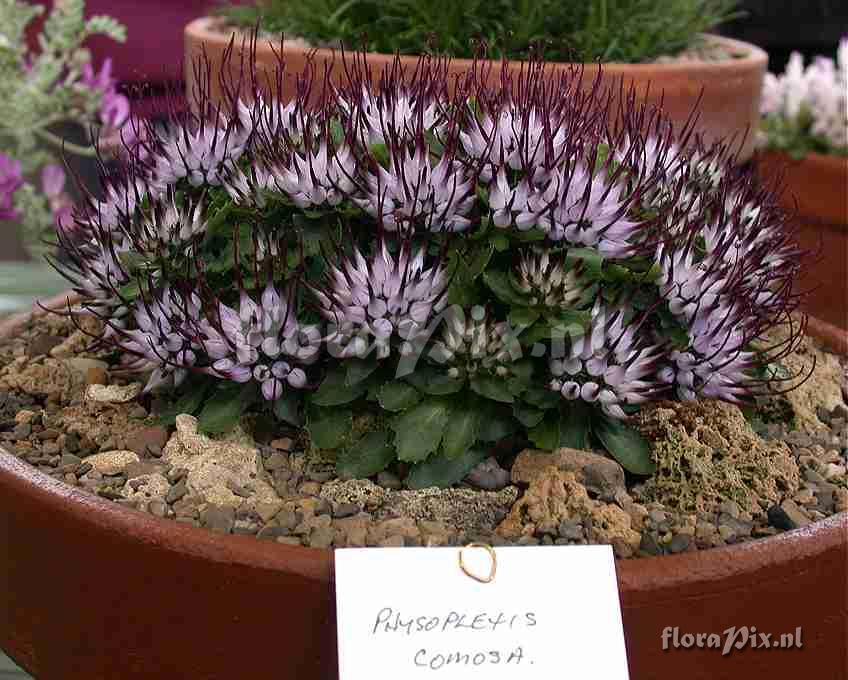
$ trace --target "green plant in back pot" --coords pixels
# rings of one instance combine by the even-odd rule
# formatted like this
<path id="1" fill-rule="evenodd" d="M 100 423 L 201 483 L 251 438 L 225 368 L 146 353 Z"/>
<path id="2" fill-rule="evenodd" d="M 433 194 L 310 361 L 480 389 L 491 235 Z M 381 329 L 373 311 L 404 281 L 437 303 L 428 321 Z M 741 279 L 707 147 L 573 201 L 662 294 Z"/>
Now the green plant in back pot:
<path id="1" fill-rule="evenodd" d="M 551 74 L 573 62 L 607 65 L 602 73 L 604 89 L 617 97 L 623 79 L 624 89 L 633 85 L 654 103 L 662 103 L 680 133 L 700 98 L 699 128 L 710 143 L 735 136 L 740 144 L 743 161 L 752 151 L 752 139 L 745 138 L 746 129 L 756 127 L 766 55 L 754 46 L 704 34 L 733 14 L 735 3 L 728 0 L 680 0 L 660 4 L 643 0 L 594 0 L 590 2 L 474 2 L 472 7 L 451 6 L 438 2 L 341 2 L 331 0 L 302 3 L 267 1 L 223 10 L 224 17 L 198 19 L 186 28 L 186 64 L 205 54 L 218 68 L 231 37 L 258 24 L 264 32 L 250 56 L 242 46 L 242 56 L 273 72 L 275 51 L 281 49 L 291 74 L 301 71 L 310 53 L 320 68 L 329 67 L 335 83 L 344 79 L 340 61 L 334 58 L 334 49 L 368 49 L 367 62 L 375 75 L 399 53 L 406 68 L 414 68 L 415 54 L 437 54 L 452 57 L 451 77 L 469 69 L 472 59 L 512 59 L 507 68 L 518 71 L 522 60 L 541 57 L 555 65 Z M 493 60 L 490 73 L 483 78 L 496 90 L 499 65 Z M 190 85 L 194 73 L 186 71 Z M 287 42 L 278 44 L 281 33 Z"/>
<path id="2" fill-rule="evenodd" d="M 452 5 L 436 0 L 414 2 L 407 0 L 344 2 L 337 0 L 314 0 L 297 4 L 281 0 L 263 0 L 253 5 L 225 7 L 221 13 L 247 29 L 256 24 L 272 34 L 293 34 L 317 46 L 361 46 L 370 52 L 415 55 L 436 52 L 460 58 L 474 58 L 481 39 L 487 43 L 493 58 L 525 59 L 534 54 L 550 61 L 566 61 L 639 63 L 672 56 L 691 48 L 704 47 L 701 35 L 734 16 L 736 0 L 677 0 L 662 4 L 640 0 L 593 0 L 589 2 L 557 2 L 550 0 L 535 2 L 483 2 L 476 0 L 469 5 Z"/>

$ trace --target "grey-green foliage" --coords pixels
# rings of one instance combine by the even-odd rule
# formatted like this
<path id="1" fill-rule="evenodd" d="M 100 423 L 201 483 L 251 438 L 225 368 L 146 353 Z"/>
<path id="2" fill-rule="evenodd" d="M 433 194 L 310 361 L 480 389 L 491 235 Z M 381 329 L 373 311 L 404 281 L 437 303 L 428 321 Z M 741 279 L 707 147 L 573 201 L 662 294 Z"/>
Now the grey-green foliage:
<path id="1" fill-rule="evenodd" d="M 488 46 L 490 56 L 524 57 L 534 48 L 548 60 L 565 61 L 645 62 L 666 55 L 673 55 L 691 46 L 699 33 L 713 28 L 734 15 L 737 0 L 464 0 L 314 0 L 258 0 L 255 6 L 224 8 L 223 13 L 241 25 L 250 26 L 258 22 L 267 31 L 298 35 L 317 45 L 343 43 L 352 47 L 366 46 L 372 52 L 416 54 L 435 51 L 457 57 L 472 57 L 482 39 Z"/>
<path id="2" fill-rule="evenodd" d="M 94 148 L 66 143 L 53 131 L 59 123 L 74 122 L 87 126 L 96 120 L 102 97 L 101 91 L 83 85 L 80 81 L 83 67 L 90 62 L 90 53 L 81 45 L 89 36 L 104 35 L 122 43 L 126 38 L 126 30 L 118 21 L 106 16 L 85 17 L 85 0 L 56 0 L 38 38 L 38 51 L 33 53 L 28 50 L 25 32 L 28 25 L 44 12 L 44 7 L 17 0 L 0 0 L 0 152 L 21 162 L 24 177 L 33 182 L 37 171 L 46 164 L 61 162 L 61 151 L 93 156 Z M 47 204 L 30 183 L 15 193 L 16 207 L 21 214 L 23 232 L 31 235 L 39 233 L 50 221 Z"/>

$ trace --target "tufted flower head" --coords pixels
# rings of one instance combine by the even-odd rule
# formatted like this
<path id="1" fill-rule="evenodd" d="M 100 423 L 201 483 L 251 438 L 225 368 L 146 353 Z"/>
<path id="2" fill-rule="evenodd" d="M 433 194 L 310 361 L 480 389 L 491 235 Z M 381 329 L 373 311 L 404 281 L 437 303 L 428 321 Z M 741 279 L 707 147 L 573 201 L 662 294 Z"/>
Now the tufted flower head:
<path id="1" fill-rule="evenodd" d="M 548 249 L 535 248 L 526 250 L 521 254 L 516 270 L 515 282 L 519 290 L 530 296 L 530 304 L 565 309 L 583 307 L 586 303 L 590 288 L 582 274 L 580 262 L 569 265 L 566 261 L 567 252 L 553 253 Z"/>
<path id="2" fill-rule="evenodd" d="M 510 375 L 513 362 L 521 357 L 521 348 L 508 323 L 494 321 L 483 307 L 475 307 L 468 311 L 456 306 L 451 308 L 446 316 L 440 338 L 435 341 L 429 355 L 436 361 L 448 367 L 448 376 L 455 377 L 462 375 L 472 376 L 481 373 L 489 373 L 501 377 Z"/>
<path id="3" fill-rule="evenodd" d="M 336 148 L 331 147 L 325 139 L 320 141 L 316 140 L 307 143 L 303 151 L 292 150 L 288 158 L 273 164 L 269 167 L 267 185 L 285 195 L 300 208 L 306 208 L 323 205 L 336 206 L 348 195 L 352 193 L 354 188 L 353 178 L 356 171 L 356 162 L 349 148 L 343 144 Z"/>
<path id="4" fill-rule="evenodd" d="M 537 106 L 521 107 L 509 102 L 496 111 L 484 112 L 480 118 L 473 116 L 466 130 L 460 133 L 460 140 L 466 153 L 480 163 L 480 176 L 483 181 L 489 181 L 497 172 L 498 168 L 507 168 L 511 170 L 526 170 L 535 166 L 554 167 L 562 157 L 569 140 L 561 111 L 541 111 Z"/>
<path id="5" fill-rule="evenodd" d="M 151 142 L 152 151 L 149 161 L 151 166 L 152 184 L 160 193 L 185 178 L 191 186 L 198 187 L 204 185 L 221 185 L 225 177 L 233 170 L 235 162 L 244 154 L 253 130 L 250 109 L 242 106 L 238 109 L 239 116 L 229 118 L 218 110 L 216 117 L 197 119 L 193 117 L 184 123 L 171 122 Z"/>
<path id="6" fill-rule="evenodd" d="M 219 301 L 212 315 L 196 326 L 199 343 L 211 362 L 208 373 L 240 383 L 257 382 L 266 400 L 273 401 L 280 398 L 287 388 L 302 389 L 308 382 L 305 367 L 318 357 L 320 335 L 316 328 L 300 324 L 296 318 L 292 290 L 283 292 L 270 282 L 261 294 L 258 304 L 246 291 L 241 291 L 238 310 Z"/>
<path id="7" fill-rule="evenodd" d="M 198 346 L 192 341 L 189 330 L 191 321 L 199 317 L 201 305 L 200 300 L 195 293 L 182 294 L 173 287 L 167 286 L 153 292 L 150 301 L 140 297 L 131 313 L 136 328 L 130 331 L 119 327 L 112 327 L 117 335 L 117 347 L 137 358 L 124 367 L 136 371 L 152 371 L 144 391 L 151 391 L 164 385 L 179 386 L 196 363 Z"/>
<path id="8" fill-rule="evenodd" d="M 446 154 L 435 162 L 425 147 L 419 143 L 413 151 L 403 148 L 394 149 L 387 169 L 379 164 L 366 176 L 367 197 L 356 200 L 366 212 L 378 219 L 383 228 L 391 232 L 413 229 L 419 224 L 429 231 L 442 232 L 454 232 L 466 230 L 472 223 L 467 216 L 474 202 L 474 184 L 468 173 L 457 160 Z"/>
<path id="9" fill-rule="evenodd" d="M 328 338 L 332 350 L 342 357 L 367 355 L 372 347 L 376 347 L 378 357 L 385 358 L 390 350 L 390 340 L 395 337 L 411 341 L 426 328 L 432 318 L 446 307 L 448 279 L 445 270 L 438 261 L 426 257 L 423 249 L 414 253 L 408 240 L 401 241 L 398 251 L 393 255 L 385 239 L 380 239 L 371 258 L 366 258 L 357 247 L 349 256 L 343 256 L 338 266 L 328 262 L 326 281 L 321 290 L 314 289 L 322 316 L 332 324 Z"/>
<path id="10" fill-rule="evenodd" d="M 575 338 L 562 359 L 553 359 L 550 363 L 551 379 L 550 388 L 569 400 L 579 399 L 589 403 L 597 402 L 605 413 L 616 418 L 626 418 L 622 405 L 641 404 L 655 395 L 660 387 L 655 376 L 663 354 L 661 347 L 648 345 L 641 336 L 639 322 L 627 318 L 626 310 L 621 308 L 608 309 L 598 302 L 593 309 L 591 325 L 584 334 Z"/>
<path id="11" fill-rule="evenodd" d="M 127 235 L 138 240 L 146 250 L 155 250 L 159 245 L 167 247 L 174 245 L 185 244 L 205 232 L 207 224 L 204 218 L 204 209 L 202 203 L 194 203 L 189 199 L 179 202 L 174 191 L 169 191 L 167 197 L 162 198 L 136 220 L 131 221 L 127 231 Z"/>

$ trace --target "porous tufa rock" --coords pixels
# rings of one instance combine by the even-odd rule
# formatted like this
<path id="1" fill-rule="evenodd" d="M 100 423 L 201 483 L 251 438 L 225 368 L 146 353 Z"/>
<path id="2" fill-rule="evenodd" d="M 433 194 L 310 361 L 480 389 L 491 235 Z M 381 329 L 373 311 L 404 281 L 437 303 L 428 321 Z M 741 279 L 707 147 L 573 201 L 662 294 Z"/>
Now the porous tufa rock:
<path id="1" fill-rule="evenodd" d="M 562 471 L 574 472 L 578 482 L 584 485 L 589 490 L 611 501 L 618 492 L 625 491 L 625 476 L 622 466 L 612 459 L 593 452 L 563 447 L 552 452 L 526 449 L 519 454 L 513 465 L 511 475 L 513 484 L 528 485 L 551 465 Z"/>
<path id="2" fill-rule="evenodd" d="M 101 474 L 108 475 L 115 475 L 123 472 L 128 465 L 139 462 L 139 457 L 135 452 L 124 450 L 114 450 L 95 454 L 85 458 L 85 463 L 90 464 L 92 468 Z"/>
<path id="3" fill-rule="evenodd" d="M 684 403 L 666 402 L 644 406 L 636 421 L 640 430 L 650 441 L 657 468 L 657 472 L 644 483 L 640 499 L 644 502 L 655 501 L 679 510 L 703 512 L 719 512 L 722 502 L 733 501 L 746 511 L 756 514 L 763 512 L 758 499 L 779 503 L 784 496 L 792 496 L 799 489 L 800 479 L 798 466 L 787 444 L 777 440 L 763 440 L 752 429 L 737 406 L 717 401 L 704 400 Z"/>
<path id="4" fill-rule="evenodd" d="M 87 387 L 85 394 L 85 399 L 90 402 L 99 403 L 126 403 L 131 401 L 139 395 L 143 386 L 139 383 L 133 383 L 125 386 L 92 384 Z"/>
<path id="5" fill-rule="evenodd" d="M 631 555 L 638 549 L 641 539 L 641 534 L 633 529 L 630 515 L 616 505 L 592 500 L 574 472 L 561 470 L 556 465 L 549 465 L 534 476 L 524 496 L 515 503 L 506 519 L 498 526 L 497 532 L 506 539 L 515 540 L 525 536 L 533 536 L 544 527 L 558 526 L 564 522 L 580 522 L 590 526 L 596 543 L 614 544 L 618 554 Z"/>
<path id="6" fill-rule="evenodd" d="M 811 433 L 820 432 L 827 429 L 827 425 L 821 422 L 816 415 L 817 409 L 821 407 L 830 410 L 842 403 L 841 384 L 843 372 L 838 356 L 818 349 L 810 338 L 806 338 L 798 351 L 783 358 L 781 362 L 790 374 L 803 376 L 788 384 L 797 386 L 787 392 L 784 397 L 791 407 L 795 417 L 795 423 L 798 428 Z M 815 366 L 809 378 L 803 381 L 814 361 Z"/>
<path id="7" fill-rule="evenodd" d="M 368 510 L 374 519 L 379 520 L 403 517 L 416 521 L 436 521 L 455 526 L 459 532 L 472 533 L 490 531 L 495 527 L 515 501 L 518 495 L 517 487 L 511 486 L 497 492 L 479 491 L 461 488 L 409 490 L 395 491 L 382 488 L 367 480 L 339 481 L 328 482 L 322 487 L 321 496 L 334 503 L 356 503 Z"/>
<path id="8" fill-rule="evenodd" d="M 176 417 L 176 431 L 171 437 L 163 450 L 162 461 L 171 464 L 172 468 L 185 468 L 187 472 L 184 479 L 189 494 L 213 505 L 250 508 L 262 503 L 278 504 L 280 499 L 270 484 L 264 480 L 260 454 L 253 442 L 238 428 L 225 438 L 219 440 L 208 437 L 198 432 L 198 420 L 192 416 L 183 414 Z M 249 490 L 250 495 L 246 498 L 233 492 L 233 488 Z"/>
<path id="9" fill-rule="evenodd" d="M 32 395 L 42 396 L 49 400 L 68 402 L 84 382 L 83 378 L 72 371 L 64 361 L 48 358 L 31 361 L 28 357 L 19 357 L 0 370 L 0 388 Z"/>
<path id="10" fill-rule="evenodd" d="M 131 500 L 148 502 L 154 500 L 164 501 L 170 487 L 170 485 L 166 477 L 160 473 L 156 472 L 137 476 L 128 481 L 121 490 L 122 495 L 126 498 Z"/>

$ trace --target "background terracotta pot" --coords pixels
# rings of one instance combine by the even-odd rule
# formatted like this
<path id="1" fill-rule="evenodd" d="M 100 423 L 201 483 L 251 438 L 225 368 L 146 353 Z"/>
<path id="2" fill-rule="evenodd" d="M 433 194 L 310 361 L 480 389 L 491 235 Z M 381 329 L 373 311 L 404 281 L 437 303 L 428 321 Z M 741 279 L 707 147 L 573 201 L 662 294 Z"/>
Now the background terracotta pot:
<path id="1" fill-rule="evenodd" d="M 197 680 L 270 677 L 279 680 L 332 680 L 337 674 L 332 552 L 290 547 L 241 536 L 225 536 L 132 511 L 59 482 L 6 453 L 0 451 L 0 646 L 39 680 L 191 678 Z M 636 680 L 798 679 L 813 670 L 829 680 L 845 680 L 848 613 L 848 512 L 777 537 L 717 550 L 617 562 L 617 566 L 631 676 Z M 662 630 L 675 626 L 682 633 L 719 633 L 730 627 L 755 626 L 759 631 L 778 634 L 802 629 L 803 648 L 787 650 L 742 649 L 725 657 L 716 649 L 662 650 Z M 19 316 L 0 326 L 0 338 L 28 322 L 29 316 Z"/>
<path id="2" fill-rule="evenodd" d="M 848 329 L 848 158 L 811 153 L 801 160 L 794 160 L 782 153 L 758 153 L 756 160 L 757 171 L 765 182 L 781 186 L 780 202 L 787 209 L 796 213 L 801 246 L 815 252 L 800 283 L 800 289 L 811 291 L 805 305 L 810 314 L 843 329 Z"/>
<path id="3" fill-rule="evenodd" d="M 750 44 L 716 36 L 712 38 L 742 57 L 718 62 L 686 62 L 666 64 L 604 64 L 602 82 L 617 89 L 621 78 L 627 88 L 632 82 L 640 96 L 648 95 L 650 101 L 657 104 L 662 97 L 664 109 L 679 129 L 686 123 L 703 89 L 698 128 L 708 141 L 727 139 L 734 135 L 741 139 L 748 129 L 754 130 L 758 124 L 760 96 L 768 61 L 766 53 Z M 194 60 L 205 54 L 211 65 L 213 74 L 218 73 L 223 56 L 233 34 L 231 30 L 225 29 L 220 19 L 204 17 L 189 23 L 185 30 L 185 74 L 189 93 L 195 85 Z M 337 82 L 343 73 L 339 54 L 329 49 L 307 50 L 286 44 L 283 51 L 288 73 L 291 78 L 302 71 L 310 54 L 320 74 L 325 64 L 329 65 Z M 279 51 L 279 40 L 257 40 L 256 57 L 257 66 L 272 74 L 278 63 L 274 50 Z M 375 75 L 394 60 L 394 55 L 369 54 L 366 61 Z M 471 69 L 473 61 L 465 59 L 454 59 L 449 66 L 450 75 L 455 77 Z M 241 51 L 241 38 L 237 37 L 231 68 L 235 76 L 240 66 L 240 56 L 249 57 L 249 51 Z M 753 134 L 748 134 L 739 160 L 747 160 L 753 152 Z M 413 67 L 418 57 L 401 57 L 402 63 Z M 568 64 L 551 64 L 551 73 L 567 68 Z M 587 74 L 595 75 L 597 64 L 586 64 Z M 491 80 L 499 78 L 498 69 L 492 69 Z M 217 94 L 217 80 L 213 77 L 213 94 Z M 513 62 L 511 68 L 520 69 L 520 62 Z"/>

